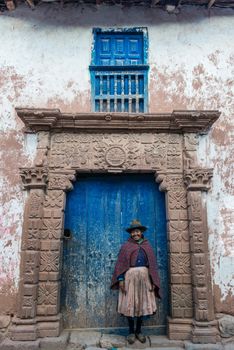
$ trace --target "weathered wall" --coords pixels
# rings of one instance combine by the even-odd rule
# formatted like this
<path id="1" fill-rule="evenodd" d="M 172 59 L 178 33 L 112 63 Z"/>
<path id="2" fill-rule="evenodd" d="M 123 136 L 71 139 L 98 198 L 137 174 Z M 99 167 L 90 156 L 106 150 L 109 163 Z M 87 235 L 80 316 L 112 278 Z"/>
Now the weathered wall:
<path id="1" fill-rule="evenodd" d="M 223 113 L 207 136 L 201 136 L 199 148 L 200 164 L 209 167 L 214 167 L 213 187 L 208 195 L 208 212 L 209 240 L 216 311 L 221 312 L 234 313 L 234 305 L 232 293 L 234 254 L 233 248 L 234 196 L 233 177 L 234 131 L 233 117 L 234 105 L 234 89 L 233 84 L 234 51 L 231 44 L 234 36 L 234 19 L 232 10 L 214 9 L 210 11 L 200 8 L 184 7 L 179 15 L 170 15 L 163 11 L 154 9 L 110 7 L 76 7 L 71 5 L 62 9 L 57 5 L 49 5 L 43 4 L 34 11 L 22 6 L 12 13 L 5 13 L 1 17 L 1 36 L 0 59 L 0 150 L 1 154 L 0 167 L 1 198 L 0 215 L 1 238 L 0 245 L 0 311 L 13 313 L 15 309 L 15 297 L 17 292 L 19 276 L 19 256 L 24 203 L 26 194 L 22 190 L 18 167 L 31 165 L 35 155 L 36 141 L 35 135 L 23 134 L 23 125 L 16 115 L 14 107 L 38 107 L 59 108 L 64 112 L 86 112 L 91 111 L 89 66 L 91 57 L 93 27 L 128 27 L 141 26 L 148 27 L 150 76 L 149 83 L 149 112 L 170 112 L 174 109 L 218 109 Z"/>

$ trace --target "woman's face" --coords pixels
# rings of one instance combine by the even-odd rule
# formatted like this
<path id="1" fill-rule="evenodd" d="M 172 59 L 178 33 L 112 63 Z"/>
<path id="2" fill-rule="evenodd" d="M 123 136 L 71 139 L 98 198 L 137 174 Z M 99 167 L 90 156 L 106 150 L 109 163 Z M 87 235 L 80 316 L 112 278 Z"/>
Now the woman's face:
<path id="1" fill-rule="evenodd" d="M 132 236 L 130 237 L 137 241 L 142 238 L 142 233 L 140 229 L 133 229 L 130 234 Z"/>

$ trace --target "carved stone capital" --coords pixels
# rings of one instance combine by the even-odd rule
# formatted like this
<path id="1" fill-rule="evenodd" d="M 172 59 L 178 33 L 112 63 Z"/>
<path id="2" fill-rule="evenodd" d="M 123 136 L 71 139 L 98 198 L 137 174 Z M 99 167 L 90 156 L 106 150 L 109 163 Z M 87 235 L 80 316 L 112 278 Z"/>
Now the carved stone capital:
<path id="1" fill-rule="evenodd" d="M 65 171 L 63 172 L 50 172 L 49 177 L 49 182 L 48 189 L 51 190 L 59 190 L 68 191 L 72 189 L 73 187 L 72 183 L 75 179 L 75 171 Z"/>
<path id="2" fill-rule="evenodd" d="M 25 189 L 43 189 L 46 187 L 48 176 L 48 171 L 46 168 L 42 167 L 35 167 L 31 168 L 20 168 L 20 175 L 22 179 L 24 186 Z"/>
<path id="3" fill-rule="evenodd" d="M 213 175 L 213 170 L 211 169 L 205 169 L 196 168 L 185 171 L 184 176 L 184 180 L 186 187 L 187 185 L 187 190 L 198 191 L 208 191 L 210 188 L 210 181 Z"/>

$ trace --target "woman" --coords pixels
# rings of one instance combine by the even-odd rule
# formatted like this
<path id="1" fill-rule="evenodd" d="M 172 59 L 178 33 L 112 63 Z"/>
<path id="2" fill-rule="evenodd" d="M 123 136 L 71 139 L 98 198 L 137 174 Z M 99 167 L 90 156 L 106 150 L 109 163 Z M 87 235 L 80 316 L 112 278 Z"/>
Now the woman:
<path id="1" fill-rule="evenodd" d="M 159 289 L 160 284 L 157 269 L 156 257 L 148 240 L 144 238 L 143 232 L 144 232 L 148 229 L 137 220 L 133 220 L 130 225 L 126 230 L 130 235 L 129 239 L 123 244 L 120 250 L 113 275 L 111 289 L 119 289 L 118 313 L 125 315 L 128 319 L 129 329 L 129 334 L 127 338 L 129 343 L 133 344 L 136 338 L 143 343 L 146 341 L 146 337 L 141 333 L 142 316 L 153 315 L 157 310 L 155 296 L 160 298 Z M 136 319 L 136 327 L 134 330 L 134 319 Z"/>

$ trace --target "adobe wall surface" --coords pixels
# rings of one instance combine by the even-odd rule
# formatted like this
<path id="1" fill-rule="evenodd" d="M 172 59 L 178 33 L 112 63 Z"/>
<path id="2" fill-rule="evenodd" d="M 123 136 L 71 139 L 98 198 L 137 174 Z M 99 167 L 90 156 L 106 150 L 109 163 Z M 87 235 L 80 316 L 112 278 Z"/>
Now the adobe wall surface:
<path id="1" fill-rule="evenodd" d="M 36 153 L 36 134 L 24 134 L 23 124 L 16 114 L 14 107 L 58 108 L 63 112 L 91 112 L 91 100 L 89 66 L 91 58 L 93 27 L 126 27 L 143 26 L 148 28 L 149 40 L 149 112 L 170 112 L 175 109 L 217 109 L 221 111 L 221 116 L 207 135 L 201 136 L 198 151 L 201 166 L 214 169 L 211 191 L 207 194 L 208 208 L 209 243 L 216 312 L 234 313 L 232 289 L 232 268 L 234 264 L 233 239 L 234 204 L 233 167 L 233 112 L 234 108 L 233 73 L 234 52 L 231 45 L 234 35 L 234 22 L 233 11 L 225 9 L 213 9 L 183 8 L 180 14 L 176 15 L 154 9 L 110 7 L 80 7 L 68 6 L 63 9 L 58 5 L 49 5 L 43 4 L 34 11 L 22 6 L 15 11 L 1 15 L 1 32 L 3 33 L 0 51 L 0 153 L 0 181 L 1 185 L 0 226 L 1 233 L 0 250 L 0 309 L 4 313 L 14 314 L 16 307 L 16 297 L 18 288 L 20 251 L 24 205 L 27 194 L 23 192 L 18 170 L 22 166 L 31 166 Z"/>

